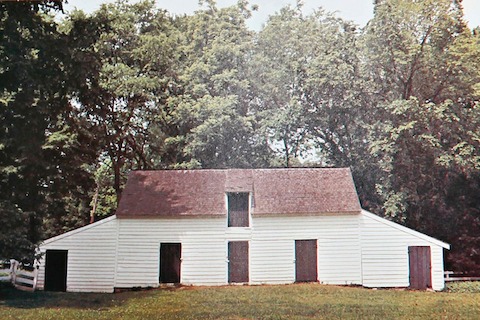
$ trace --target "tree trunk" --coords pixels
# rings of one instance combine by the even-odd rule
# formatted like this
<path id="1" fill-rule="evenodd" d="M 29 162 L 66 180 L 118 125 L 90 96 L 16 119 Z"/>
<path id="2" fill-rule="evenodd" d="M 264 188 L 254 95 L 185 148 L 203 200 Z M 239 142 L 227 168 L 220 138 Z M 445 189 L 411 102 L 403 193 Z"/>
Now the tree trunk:
<path id="1" fill-rule="evenodd" d="M 93 205 L 92 209 L 90 213 L 90 224 L 94 222 L 95 222 L 95 216 L 97 207 L 99 191 L 99 187 L 98 182 L 97 184 L 93 200 Z"/>

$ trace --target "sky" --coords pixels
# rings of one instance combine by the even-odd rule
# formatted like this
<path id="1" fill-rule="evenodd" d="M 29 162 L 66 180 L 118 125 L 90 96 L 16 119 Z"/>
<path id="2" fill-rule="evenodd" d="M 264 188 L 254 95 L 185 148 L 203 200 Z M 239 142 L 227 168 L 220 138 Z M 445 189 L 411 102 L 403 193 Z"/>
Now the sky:
<path id="1" fill-rule="evenodd" d="M 362 28 L 373 16 L 373 0 L 303 0 L 305 13 L 309 13 L 320 7 L 329 12 L 335 12 L 341 18 L 353 21 Z M 250 4 L 258 4 L 259 10 L 253 14 L 247 23 L 250 28 L 259 31 L 269 16 L 288 4 L 295 5 L 296 0 L 249 0 Z M 164 9 L 173 14 L 190 14 L 199 8 L 198 4 L 198 0 L 156 0 L 157 6 Z M 465 20 L 467 21 L 470 29 L 480 25 L 480 0 L 463 0 Z M 114 2 L 114 0 L 68 0 L 68 4 L 64 5 L 67 11 L 71 10 L 75 7 L 84 11 L 90 13 L 99 8 L 101 3 L 110 2 Z M 238 0 L 217 0 L 217 6 L 221 7 L 235 4 Z"/>

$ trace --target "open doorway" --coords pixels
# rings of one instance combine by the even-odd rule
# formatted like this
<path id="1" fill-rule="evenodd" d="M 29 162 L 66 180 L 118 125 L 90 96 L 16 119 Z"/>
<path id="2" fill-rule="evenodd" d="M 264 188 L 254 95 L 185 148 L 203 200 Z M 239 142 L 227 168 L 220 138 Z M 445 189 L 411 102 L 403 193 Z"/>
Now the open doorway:
<path id="1" fill-rule="evenodd" d="M 60 291 L 65 292 L 67 287 L 67 274 L 68 250 L 47 250 L 45 259 L 45 282 L 44 289 L 47 291 Z"/>

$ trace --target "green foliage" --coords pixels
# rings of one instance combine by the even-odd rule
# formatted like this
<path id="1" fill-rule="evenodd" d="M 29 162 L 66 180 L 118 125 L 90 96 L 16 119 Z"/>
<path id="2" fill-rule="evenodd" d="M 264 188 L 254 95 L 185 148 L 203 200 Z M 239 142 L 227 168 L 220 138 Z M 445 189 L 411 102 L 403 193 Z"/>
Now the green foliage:
<path id="1" fill-rule="evenodd" d="M 369 24 L 364 35 L 366 66 L 371 73 L 371 84 L 378 94 L 371 100 L 375 105 L 376 115 L 369 131 L 371 151 L 379 165 L 376 174 L 376 188 L 384 215 L 452 244 L 452 252 L 447 255 L 447 265 L 456 270 L 469 270 L 476 273 L 480 272 L 480 256 L 474 248 L 480 244 L 477 230 L 479 226 L 480 200 L 478 196 L 479 143 L 477 131 L 480 119 L 478 110 L 480 73 L 479 57 L 480 43 L 475 33 L 470 33 L 462 19 L 461 3 L 454 1 L 425 1 L 388 0 L 376 2 L 375 17 Z"/>
<path id="2" fill-rule="evenodd" d="M 247 117 L 240 116 L 236 111 L 236 105 L 237 103 L 235 95 L 230 97 L 204 97 L 194 103 L 199 107 L 196 121 L 200 121 L 200 124 L 191 130 L 191 133 L 187 135 L 187 143 L 184 150 L 186 154 L 192 157 L 192 159 L 201 159 L 202 167 L 252 167 L 258 161 L 254 154 L 250 154 L 253 132 L 252 120 Z"/>
<path id="3" fill-rule="evenodd" d="M 459 2 L 450 0 L 432 1 L 387 0 L 378 2 L 375 7 L 375 15 L 368 25 L 365 40 L 371 72 L 381 81 L 376 81 L 378 93 L 383 100 L 390 101 L 415 97 L 422 101 L 430 101 L 435 103 L 450 99 L 455 101 L 454 96 L 463 96 L 469 93 L 469 87 L 463 87 L 464 79 L 460 70 L 464 67 L 463 63 L 455 59 L 458 49 L 470 36 L 462 19 L 462 10 Z"/>
<path id="4" fill-rule="evenodd" d="M 89 58 L 82 66 L 87 70 L 88 78 L 83 80 L 87 83 L 79 87 L 76 95 L 82 115 L 90 124 L 90 128 L 98 142 L 103 157 L 108 157 L 113 176 L 113 186 L 118 200 L 121 192 L 123 175 L 122 170 L 126 166 L 130 169 L 145 169 L 152 168 L 155 158 L 159 156 L 153 153 L 150 144 L 155 147 L 156 139 L 151 132 L 169 132 L 169 107 L 166 102 L 169 96 L 177 90 L 175 68 L 177 54 L 176 47 L 178 39 L 170 18 L 162 11 L 155 10 L 153 1 L 144 1 L 132 4 L 124 1 L 119 1 L 112 4 L 106 4 L 89 17 L 79 13 L 75 14 L 68 23 L 69 32 L 77 39 L 85 39 L 92 31 L 96 36 L 89 43 L 81 42 Z M 149 124 L 155 122 L 155 129 Z"/>
<path id="5" fill-rule="evenodd" d="M 268 164 L 268 150 L 264 144 L 264 140 L 254 131 L 257 125 L 251 109 L 252 92 L 249 87 L 251 81 L 248 77 L 248 64 L 253 44 L 253 33 L 246 28 L 245 19 L 250 13 L 242 1 L 236 6 L 220 9 L 216 7 L 214 2 L 208 2 L 205 9 L 199 11 L 193 16 L 184 19 L 180 28 L 184 35 L 181 50 L 186 58 L 182 60 L 181 67 L 185 93 L 174 100 L 176 107 L 174 113 L 174 121 L 180 129 L 177 135 L 168 137 L 165 142 L 177 146 L 184 156 L 184 161 L 175 166 L 212 168 L 217 167 L 262 167 Z"/>
<path id="6" fill-rule="evenodd" d="M 4 201 L 0 201 L 0 224 L 0 260 L 6 260 L 15 259 L 19 261 L 28 262 L 33 261 L 35 244 L 27 237 L 28 233 L 29 215 L 22 212 L 22 210 L 12 203 L 2 200 Z"/>
<path id="7" fill-rule="evenodd" d="M 476 231 L 479 225 L 478 217 L 479 207 L 478 186 L 475 182 L 478 178 L 478 151 L 480 146 L 474 129 L 480 125 L 477 111 L 448 101 L 441 104 L 422 104 L 412 98 L 408 100 L 397 100 L 385 108 L 389 113 L 388 120 L 380 125 L 378 132 L 378 140 L 372 144 L 372 151 L 379 161 L 383 173 L 377 184 L 377 190 L 383 198 L 385 215 L 393 219 L 456 244 L 451 260 L 456 269 L 468 265 L 470 270 L 480 262 L 480 256 L 473 251 L 463 258 L 458 256 L 459 252 L 466 252 L 465 243 L 468 237 L 469 247 L 479 241 Z M 462 195 L 457 194 L 460 189 Z"/>
<path id="8" fill-rule="evenodd" d="M 0 3 L 0 27 L 2 31 L 0 45 L 0 177 L 0 201 L 4 207 L 1 218 L 19 225 L 4 230 L 4 238 L 18 241 L 17 252 L 8 242 L 9 257 L 18 257 L 23 260 L 33 257 L 33 248 L 45 235 L 49 235 L 82 225 L 83 204 L 88 200 L 88 195 L 84 192 L 89 186 L 89 177 L 84 166 L 96 158 L 96 151 L 88 134 L 82 127 L 76 116 L 76 111 L 70 103 L 69 97 L 72 87 L 69 67 L 71 63 L 67 37 L 58 30 L 54 18 L 44 13 L 58 7 L 59 1 L 44 1 L 36 3 Z"/>
<path id="9" fill-rule="evenodd" d="M 106 159 L 100 163 L 94 173 L 95 183 L 96 184 L 95 189 L 92 194 L 92 200 L 89 205 L 91 209 L 90 214 L 92 222 L 97 218 L 103 218 L 114 214 L 117 207 L 118 201 L 116 192 L 114 188 L 114 178 L 111 160 Z M 121 184 L 123 188 L 126 181 L 126 167 L 121 169 L 122 177 Z"/>

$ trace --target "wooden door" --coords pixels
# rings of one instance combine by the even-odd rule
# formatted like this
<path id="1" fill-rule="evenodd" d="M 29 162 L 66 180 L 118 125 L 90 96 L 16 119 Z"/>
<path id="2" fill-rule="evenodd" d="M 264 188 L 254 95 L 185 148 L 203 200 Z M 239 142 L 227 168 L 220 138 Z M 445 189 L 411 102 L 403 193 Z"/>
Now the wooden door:
<path id="1" fill-rule="evenodd" d="M 228 243 L 228 283 L 249 283 L 249 246 L 248 241 L 234 241 Z"/>
<path id="2" fill-rule="evenodd" d="M 160 268 L 159 283 L 180 283 L 181 269 L 181 243 L 162 243 L 160 247 Z"/>
<path id="3" fill-rule="evenodd" d="M 44 290 L 49 291 L 59 291 L 66 292 L 67 282 L 67 274 L 68 250 L 47 250 L 45 260 L 45 281 Z"/>
<path id="4" fill-rule="evenodd" d="M 317 271 L 317 240 L 295 240 L 295 255 L 296 277 L 296 282 L 313 282 L 318 280 Z"/>
<path id="5" fill-rule="evenodd" d="M 409 272 L 410 288 L 415 289 L 424 290 L 432 287 L 431 272 L 431 250 L 429 246 L 411 246 L 408 248 L 409 256 Z"/>

